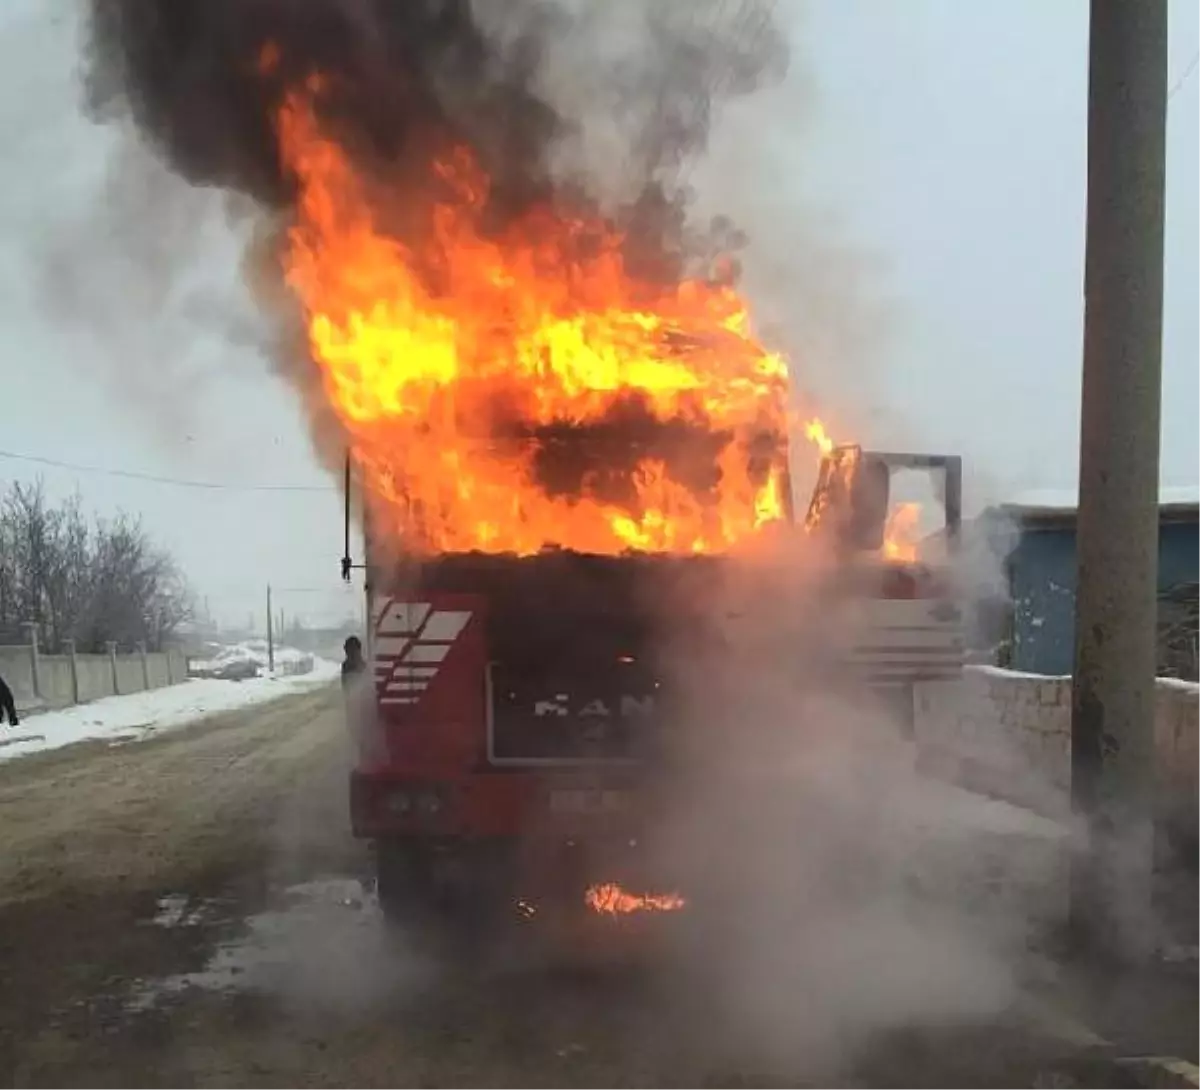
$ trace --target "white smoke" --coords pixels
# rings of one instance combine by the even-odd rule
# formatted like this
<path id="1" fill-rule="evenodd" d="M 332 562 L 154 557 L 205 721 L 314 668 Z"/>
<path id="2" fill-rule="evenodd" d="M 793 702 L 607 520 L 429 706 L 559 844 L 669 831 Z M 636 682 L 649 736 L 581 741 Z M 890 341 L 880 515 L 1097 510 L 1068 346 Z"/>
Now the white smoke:
<path id="1" fill-rule="evenodd" d="M 779 1077 L 833 1078 L 845 1073 L 884 1031 L 996 1019 L 1017 997 L 1019 976 L 1029 967 L 1028 941 L 1047 912 L 1062 846 L 1047 824 L 1022 827 L 999 805 L 927 778 L 917 768 L 916 751 L 886 702 L 860 682 L 837 678 L 837 659 L 862 622 L 824 593 L 829 571 L 818 559 L 793 557 L 730 570 L 729 581 L 714 589 L 707 614 L 722 621 L 727 640 L 710 654 L 696 654 L 696 643 L 675 669 L 690 698 L 675 733 L 687 740 L 686 752 L 677 752 L 669 816 L 652 840 L 663 874 L 679 874 L 695 893 L 695 943 L 677 951 L 714 998 L 713 1048 L 753 1057 Z"/>

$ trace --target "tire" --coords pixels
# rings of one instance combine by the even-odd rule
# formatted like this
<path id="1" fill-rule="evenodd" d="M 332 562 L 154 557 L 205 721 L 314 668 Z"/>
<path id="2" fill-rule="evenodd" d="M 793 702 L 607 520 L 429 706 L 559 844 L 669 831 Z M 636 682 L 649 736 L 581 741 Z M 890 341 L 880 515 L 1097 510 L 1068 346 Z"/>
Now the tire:
<path id="1" fill-rule="evenodd" d="M 376 884 L 378 900 L 386 922 L 418 936 L 423 943 L 455 960 L 474 960 L 494 939 L 512 906 L 507 861 L 502 853 L 445 844 L 430 844 L 417 840 L 387 840 L 376 843 Z M 441 865 L 449 860 L 458 865 L 459 881 L 444 881 Z"/>
<path id="2" fill-rule="evenodd" d="M 432 915 L 431 870 L 428 853 L 419 845 L 406 842 L 385 840 L 375 844 L 376 891 L 382 913 L 388 923 L 409 926 L 419 926 Z"/>

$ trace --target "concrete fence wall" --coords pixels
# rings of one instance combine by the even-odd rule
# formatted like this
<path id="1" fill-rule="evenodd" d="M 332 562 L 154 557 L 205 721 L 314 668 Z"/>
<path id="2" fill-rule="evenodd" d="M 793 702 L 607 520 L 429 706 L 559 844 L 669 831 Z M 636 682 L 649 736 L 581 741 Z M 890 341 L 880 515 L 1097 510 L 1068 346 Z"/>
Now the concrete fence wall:
<path id="1" fill-rule="evenodd" d="M 116 687 L 118 695 L 125 695 L 142 691 L 146 688 L 145 677 L 141 655 L 134 656 L 119 656 L 116 660 Z"/>
<path id="2" fill-rule="evenodd" d="M 33 675 L 31 652 L 27 646 L 0 646 L 0 674 L 13 692 L 18 709 L 28 705 L 34 698 L 35 689 Z"/>
<path id="3" fill-rule="evenodd" d="M 75 691 L 70 657 L 58 656 L 41 656 L 38 665 L 39 688 L 43 704 L 51 708 L 62 708 L 75 703 Z"/>
<path id="4" fill-rule="evenodd" d="M 967 667 L 962 681 L 918 684 L 915 696 L 915 731 L 919 751 L 926 764 L 981 790 L 1056 817 L 1070 812 L 1070 752 L 1071 678 L 1024 674 L 990 667 Z M 1161 678 L 1157 684 L 1154 735 L 1160 817 L 1171 825 L 1196 829 L 1198 765 L 1197 737 L 1200 730 L 1200 685 Z"/>
<path id="5" fill-rule="evenodd" d="M 84 654 L 45 655 L 29 645 L 0 646 L 0 674 L 13 691 L 18 710 L 24 712 L 65 707 L 119 694 L 123 695 L 179 683 L 187 679 L 187 660 L 181 651 L 146 653 L 135 651 L 131 653 Z"/>
<path id="6" fill-rule="evenodd" d="M 108 696 L 114 695 L 113 670 L 110 655 L 83 654 L 76 656 L 79 686 L 78 699 L 82 703 Z"/>
<path id="7" fill-rule="evenodd" d="M 146 660 L 150 688 L 160 688 L 171 684 L 169 660 L 165 654 L 157 655 L 148 653 Z"/>

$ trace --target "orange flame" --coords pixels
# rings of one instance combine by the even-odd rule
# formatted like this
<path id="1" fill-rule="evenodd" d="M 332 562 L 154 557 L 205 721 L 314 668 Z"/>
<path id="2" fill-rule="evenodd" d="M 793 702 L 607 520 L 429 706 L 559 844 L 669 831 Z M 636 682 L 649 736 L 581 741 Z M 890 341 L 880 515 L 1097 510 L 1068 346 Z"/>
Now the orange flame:
<path id="1" fill-rule="evenodd" d="M 884 530 L 884 539 L 880 552 L 885 559 L 908 563 L 917 561 L 919 552 L 918 546 L 921 512 L 921 504 L 913 502 L 903 502 L 897 504 L 889 514 Z M 805 424 L 805 436 L 816 445 L 824 457 L 835 450 L 835 444 L 821 420 L 813 419 Z M 843 448 L 847 452 L 831 466 L 832 471 L 844 474 L 852 474 L 856 458 L 849 454 L 849 448 Z M 815 509 L 810 509 L 806 521 L 807 526 L 811 531 L 820 521 L 825 509 L 825 503 L 818 503 Z M 827 493 L 820 497 L 827 501 Z"/>
<path id="2" fill-rule="evenodd" d="M 919 556 L 917 546 L 921 509 L 920 504 L 913 502 L 899 503 L 889 515 L 885 528 L 882 552 L 885 557 L 892 560 L 904 562 L 915 562 Z"/>
<path id="3" fill-rule="evenodd" d="M 805 424 L 805 437 L 815 444 L 822 455 L 827 455 L 831 453 L 835 445 L 828 433 L 823 422 L 819 419 L 814 418 Z"/>
<path id="4" fill-rule="evenodd" d="M 685 899 L 676 893 L 653 895 L 640 895 L 629 893 L 615 883 L 603 883 L 589 888 L 585 894 L 585 902 L 588 908 L 597 913 L 616 916 L 642 912 L 666 912 L 677 911 L 685 907 L 686 903 Z"/>
<path id="5" fill-rule="evenodd" d="M 787 364 L 752 337 L 746 302 L 726 283 L 688 280 L 669 288 L 637 279 L 625 265 L 620 234 L 604 220 L 571 217 L 557 207 L 535 207 L 501 230 L 486 222 L 490 181 L 467 148 L 447 149 L 417 184 L 432 190 L 431 211 L 418 247 L 385 228 L 406 215 L 405 195 L 359 175 L 341 147 L 323 131 L 313 106 L 322 86 L 316 78 L 286 99 L 276 119 L 281 156 L 298 184 L 297 213 L 282 250 L 286 279 L 304 312 L 310 348 L 326 399 L 347 433 L 368 491 L 381 502 L 375 528 L 419 551 L 534 552 L 551 545 L 609 554 L 629 549 L 689 553 L 723 550 L 785 514 Z M 620 428 L 631 416 L 658 429 L 683 429 L 712 441 L 701 454 L 678 456 L 636 446 Z M 611 446 L 559 478 L 545 464 L 547 451 L 568 435 Z"/>

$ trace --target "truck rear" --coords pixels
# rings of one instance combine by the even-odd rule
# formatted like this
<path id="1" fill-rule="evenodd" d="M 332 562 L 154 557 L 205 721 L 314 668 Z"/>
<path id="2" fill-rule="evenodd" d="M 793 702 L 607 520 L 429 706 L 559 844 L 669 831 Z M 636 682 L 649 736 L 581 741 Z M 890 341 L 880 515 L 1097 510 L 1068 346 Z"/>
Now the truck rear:
<path id="1" fill-rule="evenodd" d="M 368 653 L 373 683 L 372 744 L 364 747 L 350 784 L 353 833 L 375 843 L 380 901 L 390 917 L 460 920 L 475 926 L 520 907 L 529 912 L 549 904 L 615 912 L 622 906 L 672 907 L 686 898 L 685 879 L 641 857 L 638 848 L 661 819 L 689 717 L 704 700 L 704 662 L 720 662 L 740 632 L 752 636 L 773 596 L 769 576 L 734 600 L 713 591 L 739 574 L 737 556 L 592 555 L 556 549 L 525 557 L 476 553 L 446 555 L 373 573 L 370 584 Z M 819 590 L 830 647 L 822 683 L 870 694 L 891 709 L 901 731 L 911 722 L 913 682 L 958 673 L 962 652 L 960 615 L 943 567 L 881 557 L 877 550 L 847 549 L 826 572 Z M 860 493 L 839 495 L 835 473 L 825 483 L 825 507 L 867 506 Z M 872 544 L 874 519 L 867 511 L 857 526 L 838 530 L 839 540 Z M 841 641 L 834 637 L 833 616 L 844 618 Z"/>

